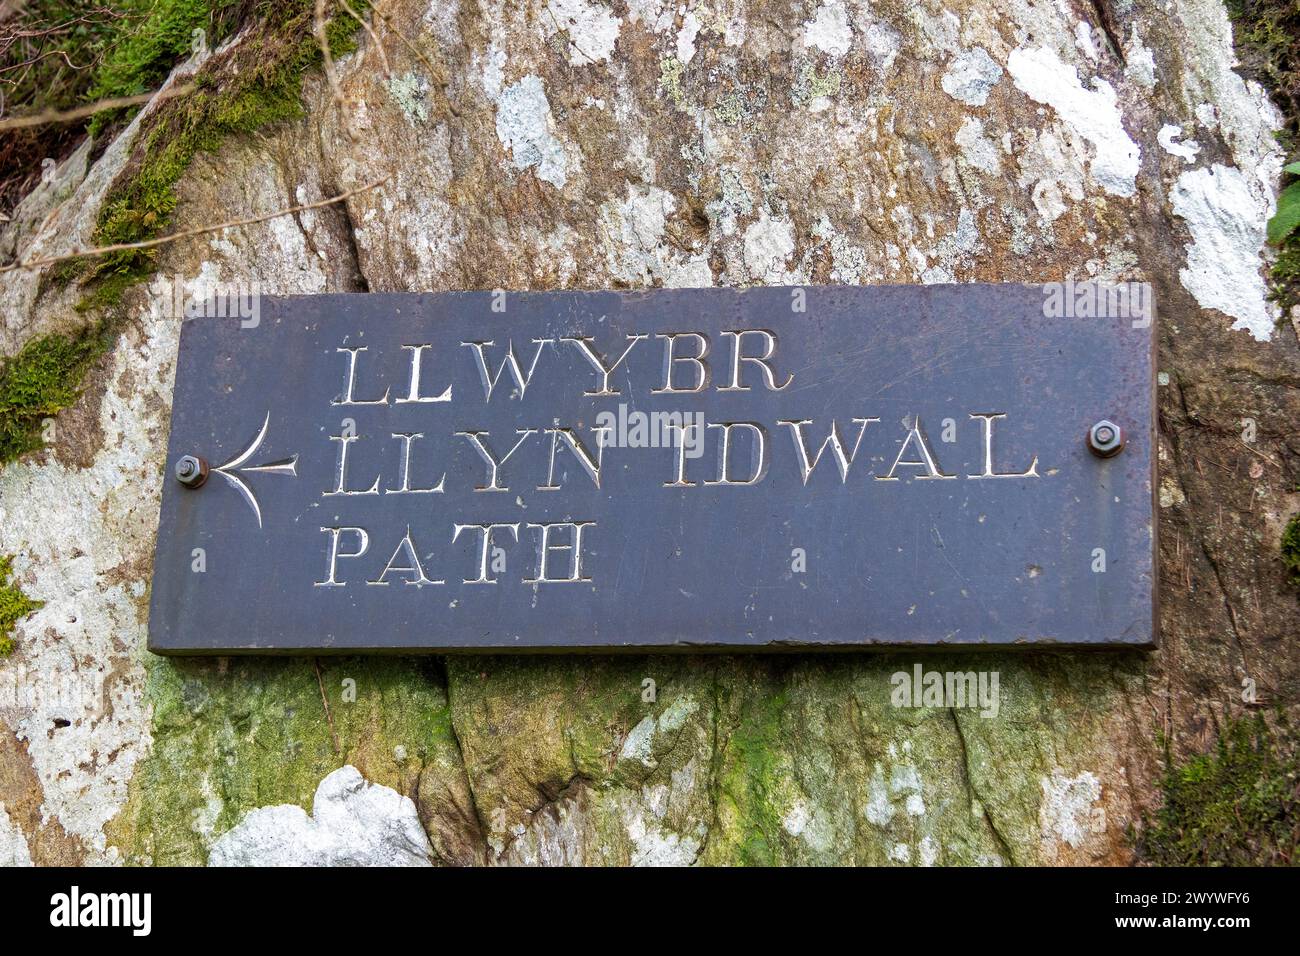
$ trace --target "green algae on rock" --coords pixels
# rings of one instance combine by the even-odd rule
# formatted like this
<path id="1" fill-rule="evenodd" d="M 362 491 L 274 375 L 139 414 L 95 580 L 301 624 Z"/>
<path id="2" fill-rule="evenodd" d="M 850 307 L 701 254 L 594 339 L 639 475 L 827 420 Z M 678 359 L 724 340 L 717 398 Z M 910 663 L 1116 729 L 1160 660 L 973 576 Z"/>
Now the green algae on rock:
<path id="1" fill-rule="evenodd" d="M 12 653 L 14 646 L 11 633 L 16 622 L 44 606 L 43 602 L 31 600 L 18 585 L 12 582 L 12 556 L 0 556 L 0 656 L 6 656 Z"/>
<path id="2" fill-rule="evenodd" d="M 52 334 L 29 342 L 18 355 L 0 362 L 0 465 L 44 446 L 43 423 L 77 400 L 85 373 L 108 346 L 110 338 L 107 328 L 102 326 L 74 335 Z"/>

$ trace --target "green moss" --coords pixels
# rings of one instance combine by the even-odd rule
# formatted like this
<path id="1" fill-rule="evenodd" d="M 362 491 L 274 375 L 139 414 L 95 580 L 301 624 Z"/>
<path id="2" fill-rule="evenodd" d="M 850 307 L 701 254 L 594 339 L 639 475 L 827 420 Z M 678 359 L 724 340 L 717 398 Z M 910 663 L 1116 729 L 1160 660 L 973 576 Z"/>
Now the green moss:
<path id="1" fill-rule="evenodd" d="M 101 326 L 75 336 L 52 334 L 28 343 L 18 355 L 0 364 L 0 465 L 43 446 L 42 431 L 43 421 L 74 403 L 78 398 L 83 377 L 93 362 L 107 347 L 109 335 L 105 327 Z"/>
<path id="2" fill-rule="evenodd" d="M 151 751 L 132 777 L 126 806 L 106 829 L 111 843 L 124 852 L 127 862 L 163 865 L 204 865 L 211 841 L 238 823 L 249 809 L 292 802 L 310 811 L 316 787 L 327 774 L 348 763 L 357 767 L 368 779 L 412 796 L 423 764 L 455 754 L 445 693 L 426 661 L 392 658 L 333 658 L 320 660 L 320 681 L 311 659 L 237 658 L 222 666 L 215 661 L 149 657 L 146 697 L 153 713 Z M 321 685 L 330 704 L 328 717 L 322 701 Z"/>
<path id="3" fill-rule="evenodd" d="M 1162 783 L 1164 802 L 1152 821 L 1148 821 L 1138 850 L 1147 861 L 1161 865 L 1271 865 L 1300 863 L 1300 755 L 1294 733 L 1282 715 L 1272 730 L 1261 716 L 1231 721 L 1223 732 L 1214 751 L 1168 767 Z"/>
<path id="4" fill-rule="evenodd" d="M 301 113 L 300 90 L 302 73 L 320 61 L 320 50 L 312 33 L 313 4 L 308 0 L 287 0 L 278 4 L 262 3 L 258 8 L 259 21 L 252 26 L 246 39 L 235 47 L 213 57 L 194 75 L 195 92 L 161 104 L 141 133 L 132 174 L 114 185 L 101 210 L 94 238 L 96 245 L 130 244 L 156 238 L 169 223 L 177 202 L 176 184 L 199 152 L 212 152 L 231 137 L 248 134 L 268 124 L 294 117 Z M 101 257 L 94 266 L 92 287 L 82 301 L 82 308 L 111 307 L 125 289 L 152 272 L 155 250 L 129 250 Z M 325 28 L 332 52 L 338 56 L 352 47 L 357 24 L 349 17 L 333 19 Z"/>
<path id="5" fill-rule="evenodd" d="M 737 864 L 762 866 L 775 865 L 783 861 L 781 810 L 789 787 L 788 754 L 789 741 L 783 736 L 782 717 L 789 702 L 788 691 L 782 687 L 743 697 L 739 722 L 726 741 L 726 758 L 719 790 L 719 821 Z"/>
<path id="6" fill-rule="evenodd" d="M 240 3 L 235 0 L 134 0 L 127 7 L 136 6 L 132 25 L 124 30 L 106 53 L 87 95 L 89 101 L 143 94 L 161 85 L 175 64 L 189 55 L 198 43 L 211 48 L 224 39 L 238 19 Z M 90 133 L 95 134 L 107 127 L 120 115 L 121 111 L 106 111 L 95 115 L 90 124 Z"/>
<path id="7" fill-rule="evenodd" d="M 8 656 L 13 650 L 12 630 L 18 621 L 43 606 L 43 602 L 30 600 L 17 585 L 11 582 L 12 572 L 12 556 L 0 556 L 0 656 Z"/>
<path id="8" fill-rule="evenodd" d="M 1294 585 L 1300 587 L 1300 515 L 1295 515 L 1289 522 L 1285 528 L 1281 537 L 1280 548 L 1282 559 L 1290 581 Z"/>
<path id="9" fill-rule="evenodd" d="M 1279 137 L 1291 160 L 1300 158 L 1297 148 L 1300 143 L 1300 3 L 1295 0 L 1228 0 L 1227 6 L 1233 22 L 1236 50 L 1246 73 L 1263 84 L 1282 110 L 1285 125 Z M 1293 306 L 1300 304 L 1300 232 L 1294 232 L 1278 244 L 1278 257 L 1272 272 L 1272 297 L 1281 305 L 1284 320 Z"/>

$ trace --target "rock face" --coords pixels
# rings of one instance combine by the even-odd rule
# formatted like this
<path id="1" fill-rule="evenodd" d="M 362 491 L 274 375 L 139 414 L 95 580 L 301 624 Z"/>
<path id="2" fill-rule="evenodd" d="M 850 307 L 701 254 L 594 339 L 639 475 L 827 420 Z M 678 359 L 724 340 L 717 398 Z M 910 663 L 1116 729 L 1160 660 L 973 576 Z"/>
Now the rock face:
<path id="1" fill-rule="evenodd" d="M 318 73 L 304 79 L 305 116 L 204 153 L 183 178 L 174 229 L 258 216 L 385 180 L 341 203 L 172 243 L 160 250 L 157 277 L 126 292 L 127 320 L 77 406 L 59 416 L 50 448 L 0 469 L 0 553 L 16 555 L 17 580 L 44 607 L 16 628 L 17 651 L 0 665 L 0 862 L 399 862 L 649 864 L 728 863 L 1062 864 L 1131 862 L 1131 830 L 1160 800 L 1155 781 L 1166 755 L 1206 749 L 1222 717 L 1243 711 L 1243 680 L 1267 703 L 1295 707 L 1300 686 L 1296 601 L 1277 560 L 1278 537 L 1297 497 L 1300 349 L 1265 297 L 1263 234 L 1283 160 L 1271 134 L 1281 121 L 1261 90 L 1235 74 L 1228 16 L 1217 0 L 1116 3 L 1106 31 L 1088 4 L 720 0 L 712 4 L 582 0 L 392 0 L 373 38 L 335 64 L 342 106 Z M 1141 279 L 1155 284 L 1159 314 L 1161 650 L 1150 654 L 996 653 L 977 660 L 1001 675 L 999 713 L 891 707 L 890 674 L 912 668 L 916 655 L 348 659 L 163 660 L 144 651 L 148 593 L 179 322 L 169 311 L 172 283 L 256 282 L 268 293 L 1067 279 Z M 131 171 L 140 118 L 99 153 L 83 147 L 22 205 L 0 247 L 55 256 L 87 242 L 107 187 Z M 0 276 L 0 352 L 11 355 L 33 336 L 85 325 L 76 290 L 29 271 Z M 930 655 L 928 669 L 971 670 L 970 657 Z"/>
<path id="2" fill-rule="evenodd" d="M 348 765 L 328 775 L 316 790 L 310 818 L 299 805 L 291 804 L 256 809 L 246 815 L 236 827 L 222 835 L 213 846 L 208 865 L 223 866 L 430 866 L 430 845 L 412 800 L 387 787 L 367 783 L 356 768 Z"/>

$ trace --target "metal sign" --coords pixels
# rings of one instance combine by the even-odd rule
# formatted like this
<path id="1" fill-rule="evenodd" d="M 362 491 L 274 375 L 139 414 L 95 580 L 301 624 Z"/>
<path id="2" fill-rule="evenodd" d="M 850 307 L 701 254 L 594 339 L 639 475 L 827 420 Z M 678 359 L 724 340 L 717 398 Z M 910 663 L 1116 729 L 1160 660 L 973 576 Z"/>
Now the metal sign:
<path id="1" fill-rule="evenodd" d="M 1152 306 L 1147 288 L 1062 284 L 528 293 L 365 294 L 282 297 L 236 296 L 189 304 L 181 341 L 150 612 L 150 649 L 159 653 L 383 651 L 860 648 L 887 645 L 1153 646 L 1154 591 Z"/>

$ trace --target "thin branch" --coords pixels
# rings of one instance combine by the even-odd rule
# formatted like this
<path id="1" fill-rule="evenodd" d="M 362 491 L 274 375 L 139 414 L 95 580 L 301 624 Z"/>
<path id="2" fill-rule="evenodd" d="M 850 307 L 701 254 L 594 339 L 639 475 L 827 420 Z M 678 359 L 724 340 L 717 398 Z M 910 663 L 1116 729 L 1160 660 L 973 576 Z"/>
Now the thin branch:
<path id="1" fill-rule="evenodd" d="M 383 74 L 386 79 L 391 79 L 391 68 L 383 46 L 369 22 L 361 17 L 346 0 L 339 0 L 344 11 L 355 20 L 364 29 L 371 39 L 381 59 Z"/>
<path id="2" fill-rule="evenodd" d="M 339 109 L 342 119 L 342 125 L 349 138 L 354 142 L 359 142 L 359 137 L 353 125 L 353 118 L 346 99 L 335 74 L 334 63 L 326 28 L 327 21 L 326 10 L 327 0 L 315 0 L 312 32 L 315 37 L 322 56 L 322 66 L 333 100 Z"/>
<path id="3" fill-rule="evenodd" d="M 48 110 L 40 113 L 0 120 L 0 131 L 50 124 L 60 124 L 75 121 L 102 111 L 144 104 L 156 98 L 160 100 L 187 94 L 194 89 L 193 84 L 183 84 L 156 92 L 123 97 L 108 98 L 67 111 Z"/>
<path id="4" fill-rule="evenodd" d="M 24 61 L 0 67 L 0 74 L 30 67 L 49 57 L 61 57 L 71 70 L 81 72 L 93 65 L 93 61 L 83 66 L 79 66 L 73 63 L 68 53 L 62 49 L 55 49 L 42 52 Z"/>
<path id="5" fill-rule="evenodd" d="M 319 658 L 313 658 L 313 663 L 322 700 L 324 710 L 333 744 L 335 755 L 341 755 L 340 743 L 336 731 L 324 685 L 321 669 L 319 663 Z"/>
<path id="6" fill-rule="evenodd" d="M 293 215 L 341 202 L 361 193 L 377 188 L 389 180 L 393 174 L 389 174 L 370 183 L 328 198 L 253 217 L 185 230 L 148 240 L 110 245 L 88 249 L 75 249 L 63 255 L 24 260 L 0 267 L 0 274 L 21 269 L 35 269 L 80 258 L 104 256 L 112 253 L 153 248 L 182 239 L 219 231 L 251 225 L 288 215 Z"/>

